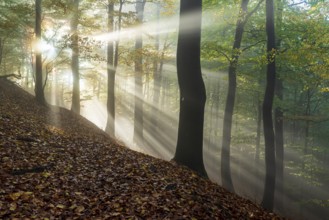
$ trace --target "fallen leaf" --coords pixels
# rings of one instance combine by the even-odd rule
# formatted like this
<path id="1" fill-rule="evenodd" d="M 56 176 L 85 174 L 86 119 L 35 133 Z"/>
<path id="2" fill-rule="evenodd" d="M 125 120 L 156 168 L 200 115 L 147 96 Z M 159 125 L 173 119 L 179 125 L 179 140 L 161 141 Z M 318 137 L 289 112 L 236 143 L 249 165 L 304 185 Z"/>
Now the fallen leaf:
<path id="1" fill-rule="evenodd" d="M 61 204 L 59 204 L 55 206 L 58 208 L 63 209 L 65 208 L 65 205 Z"/>
<path id="2" fill-rule="evenodd" d="M 8 208 L 12 211 L 15 211 L 17 207 L 17 204 L 15 203 L 11 203 L 10 206 L 10 208 Z"/>
<path id="3" fill-rule="evenodd" d="M 84 206 L 79 206 L 74 210 L 78 213 L 83 212 L 85 210 Z"/>
<path id="4" fill-rule="evenodd" d="M 25 192 L 20 191 L 18 192 L 16 192 L 9 195 L 10 198 L 14 201 L 15 201 Z"/>

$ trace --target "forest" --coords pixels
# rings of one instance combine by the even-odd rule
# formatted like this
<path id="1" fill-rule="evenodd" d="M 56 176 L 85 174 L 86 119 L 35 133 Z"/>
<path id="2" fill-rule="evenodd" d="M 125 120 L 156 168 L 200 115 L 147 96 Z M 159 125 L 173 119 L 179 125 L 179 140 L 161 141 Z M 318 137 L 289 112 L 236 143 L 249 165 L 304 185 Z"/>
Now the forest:
<path id="1" fill-rule="evenodd" d="M 0 0 L 0 80 L 7 79 L 34 96 L 38 105 L 61 107 L 82 116 L 107 133 L 109 137 L 135 151 L 185 166 L 202 177 L 220 185 L 228 191 L 254 202 L 265 209 L 290 219 L 329 219 L 329 113 L 329 0 L 323 0 L 124 0 Z M 1 153 L 0 163 L 5 163 L 7 156 Z M 0 199 L 0 216 L 5 205 Z M 0 111 L 0 118 L 5 120 L 4 113 Z M 86 145 L 88 153 L 94 149 Z"/>

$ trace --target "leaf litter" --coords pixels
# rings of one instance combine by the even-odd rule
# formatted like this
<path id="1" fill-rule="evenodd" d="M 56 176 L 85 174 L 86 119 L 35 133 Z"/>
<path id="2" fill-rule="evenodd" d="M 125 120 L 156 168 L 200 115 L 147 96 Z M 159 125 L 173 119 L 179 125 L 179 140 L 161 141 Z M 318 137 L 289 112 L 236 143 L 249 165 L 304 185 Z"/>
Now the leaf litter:
<path id="1" fill-rule="evenodd" d="M 68 110 L 54 106 L 46 107 L 38 105 L 31 95 L 12 83 L 0 79 L 0 219 L 195 219 L 284 219 L 275 214 L 267 212 L 257 205 L 248 200 L 231 193 L 209 180 L 200 177 L 185 167 L 176 164 L 151 157 L 131 150 L 109 137 L 94 125 L 82 117 L 76 115 Z"/>

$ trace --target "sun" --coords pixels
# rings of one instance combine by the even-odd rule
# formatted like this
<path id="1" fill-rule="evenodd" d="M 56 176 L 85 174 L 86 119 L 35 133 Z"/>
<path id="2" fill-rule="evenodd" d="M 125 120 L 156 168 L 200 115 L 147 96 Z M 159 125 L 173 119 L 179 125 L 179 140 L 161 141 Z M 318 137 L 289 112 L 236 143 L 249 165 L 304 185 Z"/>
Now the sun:
<path id="1" fill-rule="evenodd" d="M 56 54 L 56 49 L 53 45 L 49 43 L 44 40 L 42 40 L 37 43 L 36 43 L 35 47 L 36 51 L 40 51 L 44 58 L 44 60 L 47 60 L 55 58 Z"/>

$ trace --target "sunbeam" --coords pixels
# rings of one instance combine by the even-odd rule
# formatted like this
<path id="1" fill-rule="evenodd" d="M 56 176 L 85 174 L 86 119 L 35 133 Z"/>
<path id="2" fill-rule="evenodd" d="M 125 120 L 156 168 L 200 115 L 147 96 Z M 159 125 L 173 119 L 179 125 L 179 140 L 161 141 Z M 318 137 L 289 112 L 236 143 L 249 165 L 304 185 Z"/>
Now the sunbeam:
<path id="1" fill-rule="evenodd" d="M 73 52 L 71 26 L 72 10 L 60 2 L 55 4 L 43 3 L 45 10 L 42 23 L 42 40 L 35 42 L 34 26 L 30 17 L 24 17 L 25 21 L 10 20 L 13 10 L 0 21 L 0 74 L 20 75 L 22 79 L 12 79 L 32 94 L 36 79 L 35 51 L 42 51 L 44 93 L 48 103 L 56 110 L 48 125 L 61 123 L 58 118 L 62 107 L 70 109 L 72 104 L 73 84 L 80 86 L 79 96 L 76 102 L 80 104 L 81 115 L 103 130 L 109 130 L 107 104 L 115 102 L 114 122 L 116 131 L 109 134 L 131 149 L 168 161 L 172 160 L 176 149 L 180 108 L 180 93 L 177 76 L 176 54 L 179 24 L 178 1 L 146 1 L 144 19 L 137 24 L 135 2 L 123 1 L 123 11 L 118 11 L 118 2 L 114 3 L 112 15 L 107 4 L 114 1 L 80 1 L 77 52 Z M 284 171 L 282 185 L 277 181 L 278 188 L 275 193 L 274 210 L 287 217 L 302 219 L 323 219 L 323 213 L 329 215 L 329 170 L 329 151 L 327 145 L 329 96 L 328 89 L 328 32 L 327 1 L 285 1 L 277 0 L 277 8 L 276 21 L 279 47 L 274 54 L 277 59 L 277 71 L 283 86 L 283 98 L 275 97 L 274 108 L 283 110 L 284 132 Z M 203 138 L 203 161 L 210 180 L 222 184 L 221 166 L 224 112 L 228 88 L 228 67 L 238 55 L 235 102 L 233 114 L 230 154 L 231 173 L 235 192 L 240 195 L 260 204 L 264 195 L 265 164 L 262 113 L 262 107 L 266 81 L 265 76 L 268 55 L 265 51 L 266 44 L 265 1 L 249 1 L 248 14 L 240 49 L 233 50 L 235 34 L 239 19 L 240 2 L 248 1 L 221 2 L 203 1 L 201 40 L 201 57 L 202 74 L 207 97 L 204 115 Z M 184 37 L 194 36 L 197 17 L 193 12 L 182 17 Z M 80 79 L 72 76 L 72 54 L 79 54 L 78 62 Z M 133 120 L 142 114 L 143 128 L 141 137 L 133 138 L 136 125 L 141 125 Z M 7 8 L 16 5 L 15 1 L 0 3 Z M 142 34 L 142 48 L 138 47 L 137 38 Z M 17 3 L 18 10 L 29 6 Z M 119 30 L 119 12 L 123 23 Z M 113 88 L 108 88 L 112 81 L 114 77 L 115 84 Z M 29 12 L 25 11 L 20 16 L 32 13 L 32 7 Z M 142 109 L 134 107 L 140 104 L 142 99 Z M 110 94 L 114 90 L 114 100 Z M 281 11 L 279 3 L 283 4 Z"/>

